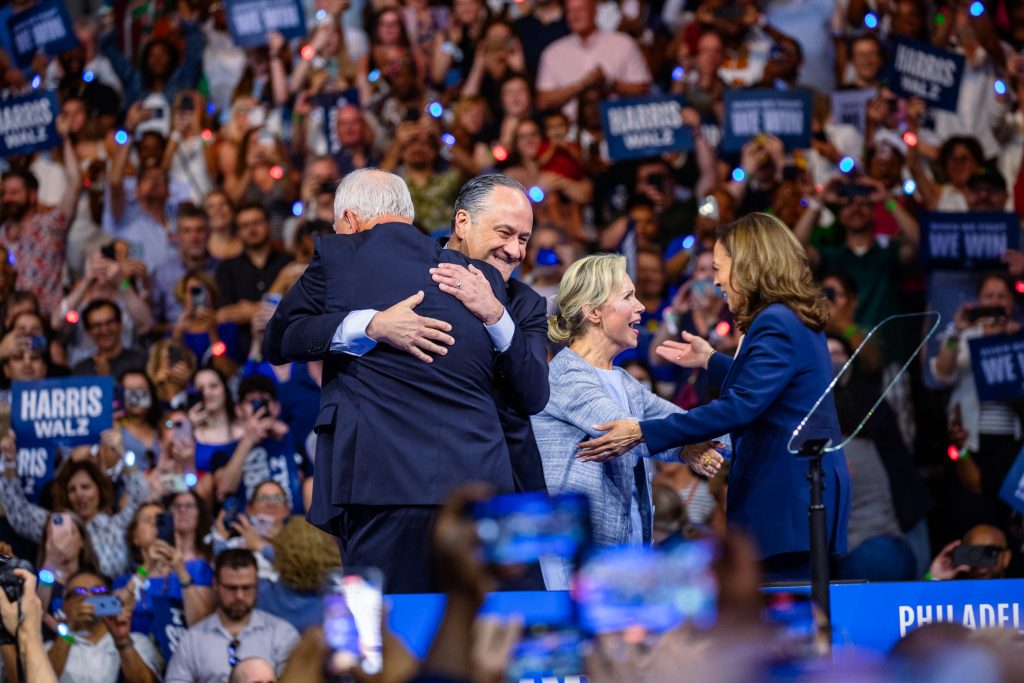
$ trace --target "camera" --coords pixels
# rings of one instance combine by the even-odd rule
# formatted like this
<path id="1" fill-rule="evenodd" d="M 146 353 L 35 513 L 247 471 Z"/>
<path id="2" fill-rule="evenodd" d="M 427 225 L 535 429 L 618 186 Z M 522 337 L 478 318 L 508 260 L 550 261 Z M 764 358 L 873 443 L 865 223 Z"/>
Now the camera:
<path id="1" fill-rule="evenodd" d="M 24 580 L 14 573 L 14 569 L 21 568 L 33 573 L 34 567 L 26 561 L 6 555 L 0 555 L 0 586 L 4 591 L 8 600 L 13 603 L 19 602 L 23 594 Z M 14 634 L 9 633 L 5 628 L 0 627 L 0 645 L 10 645 L 16 642 Z"/>

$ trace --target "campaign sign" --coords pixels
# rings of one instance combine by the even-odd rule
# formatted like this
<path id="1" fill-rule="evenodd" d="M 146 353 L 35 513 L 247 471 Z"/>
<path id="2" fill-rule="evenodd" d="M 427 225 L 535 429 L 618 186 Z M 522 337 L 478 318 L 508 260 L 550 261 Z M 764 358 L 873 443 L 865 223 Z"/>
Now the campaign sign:
<path id="1" fill-rule="evenodd" d="M 1017 249 L 1020 241 L 1020 220 L 1016 214 L 997 212 L 985 213 L 923 213 L 919 218 L 921 246 L 920 257 L 925 268 L 936 270 L 981 270 L 1001 267 L 1001 259 L 1007 249 Z"/>
<path id="2" fill-rule="evenodd" d="M 338 111 L 344 107 L 351 105 L 359 107 L 359 97 L 358 90 L 353 88 L 339 93 L 329 93 L 316 95 L 309 98 L 310 107 L 322 109 L 323 132 L 328 143 L 327 154 L 336 155 L 341 151 L 342 145 L 338 139 L 336 122 Z"/>
<path id="3" fill-rule="evenodd" d="M 932 107 L 956 112 L 965 60 L 963 56 L 933 47 L 927 44 L 903 38 L 895 38 L 890 47 L 891 60 L 888 66 L 887 77 L 889 88 L 902 97 L 921 97 Z"/>
<path id="4" fill-rule="evenodd" d="M 1024 394 L 1024 332 L 1013 335 L 993 335 L 969 340 L 972 367 L 978 399 L 982 401 L 1010 401 Z"/>
<path id="5" fill-rule="evenodd" d="M 685 102 L 681 96 L 659 96 L 624 100 L 601 102 L 601 113 L 603 132 L 608 145 L 608 156 L 614 161 L 637 158 L 656 156 L 666 152 L 691 150 L 693 146 L 692 130 L 683 124 L 681 114 Z"/>
<path id="6" fill-rule="evenodd" d="M 869 102 L 877 96 L 877 91 L 873 89 L 859 89 L 857 90 L 845 90 L 833 92 L 831 96 L 831 106 L 832 120 L 837 123 L 851 125 L 863 134 L 866 128 L 866 111 Z"/>
<path id="7" fill-rule="evenodd" d="M 227 19 L 229 29 L 235 44 L 242 47 L 267 45 L 267 34 L 272 31 L 278 31 L 288 40 L 305 36 L 307 32 L 301 0 L 227 0 Z"/>
<path id="8" fill-rule="evenodd" d="M 56 96 L 53 92 L 38 91 L 24 96 L 0 99 L 0 158 L 29 153 L 33 151 L 49 149 L 60 144 L 60 137 L 55 124 L 58 108 Z"/>
<path id="9" fill-rule="evenodd" d="M 779 91 L 768 89 L 741 90 L 736 89 L 727 89 L 724 96 L 725 114 L 723 145 L 724 151 L 738 151 L 753 137 L 762 133 L 778 137 L 787 149 L 804 149 L 810 147 L 812 98 L 810 92 L 805 90 Z"/>
<path id="10" fill-rule="evenodd" d="M 1000 498 L 1018 512 L 1024 513 L 1024 449 L 1021 450 L 1006 477 L 1003 483 L 999 493 Z"/>
<path id="11" fill-rule="evenodd" d="M 112 428 L 113 377 L 84 376 L 25 382 L 12 383 L 12 429 L 16 432 L 18 447 L 57 445 L 70 446 L 99 443 L 100 432 Z"/>
<path id="12" fill-rule="evenodd" d="M 41 51 L 48 55 L 56 55 L 75 48 L 80 44 L 74 32 L 66 4 L 60 0 L 44 0 L 27 9 L 13 14 L 8 18 L 7 26 L 16 63 L 23 68 L 28 66 L 37 52 Z"/>

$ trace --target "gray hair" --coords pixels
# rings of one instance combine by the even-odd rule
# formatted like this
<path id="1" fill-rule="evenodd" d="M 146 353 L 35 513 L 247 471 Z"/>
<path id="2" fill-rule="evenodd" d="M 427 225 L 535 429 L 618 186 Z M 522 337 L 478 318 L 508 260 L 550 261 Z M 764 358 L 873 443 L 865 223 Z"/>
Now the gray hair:
<path id="1" fill-rule="evenodd" d="M 497 187 L 501 186 L 522 192 L 524 196 L 528 196 L 526 188 L 517 180 L 501 174 L 487 174 L 477 176 L 471 179 L 464 184 L 455 202 L 452 217 L 452 227 L 454 228 L 456 215 L 461 210 L 466 211 L 471 218 L 483 210 L 491 194 Z"/>
<path id="2" fill-rule="evenodd" d="M 365 221 L 388 215 L 398 216 L 412 221 L 414 217 L 414 208 L 411 196 L 405 181 L 397 175 L 375 168 L 364 168 L 347 173 L 339 184 L 335 193 L 334 206 L 335 221 L 341 218 L 345 210 L 349 210 Z"/>

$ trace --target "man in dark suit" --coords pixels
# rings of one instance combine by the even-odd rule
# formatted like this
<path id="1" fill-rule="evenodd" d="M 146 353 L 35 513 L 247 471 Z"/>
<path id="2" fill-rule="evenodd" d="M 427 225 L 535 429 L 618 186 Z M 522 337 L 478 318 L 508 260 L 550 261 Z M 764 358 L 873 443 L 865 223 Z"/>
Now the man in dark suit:
<path id="1" fill-rule="evenodd" d="M 388 592 L 427 592 L 432 589 L 428 542 L 434 512 L 452 489 L 468 481 L 486 481 L 499 492 L 514 491 L 512 468 L 494 400 L 496 356 L 504 343 L 466 307 L 431 283 L 429 269 L 440 263 L 455 263 L 485 280 L 504 309 L 505 293 L 501 274 L 488 264 L 477 262 L 422 235 L 411 226 L 413 211 L 408 189 L 399 177 L 369 168 L 346 175 L 336 193 L 336 235 L 321 237 L 309 268 L 283 300 L 266 330 L 265 357 L 272 362 L 324 360 L 321 408 L 314 427 L 318 434 L 313 500 L 308 514 L 311 522 L 337 536 L 347 566 L 376 566 L 385 571 Z"/>
<path id="2" fill-rule="evenodd" d="M 498 355 L 496 370 L 498 391 L 495 397 L 509 450 L 518 491 L 546 490 L 541 461 L 529 418 L 544 409 L 549 397 L 547 350 L 547 321 L 546 300 L 524 283 L 511 276 L 523 261 L 533 225 L 533 210 L 525 189 L 519 182 L 499 174 L 476 176 L 464 185 L 454 206 L 451 237 L 447 246 L 475 259 L 488 263 L 498 269 L 506 283 L 507 309 L 516 327 L 509 349 Z M 500 306 L 481 276 L 453 263 L 439 264 L 432 274 L 441 289 L 460 301 L 483 322 Z"/>

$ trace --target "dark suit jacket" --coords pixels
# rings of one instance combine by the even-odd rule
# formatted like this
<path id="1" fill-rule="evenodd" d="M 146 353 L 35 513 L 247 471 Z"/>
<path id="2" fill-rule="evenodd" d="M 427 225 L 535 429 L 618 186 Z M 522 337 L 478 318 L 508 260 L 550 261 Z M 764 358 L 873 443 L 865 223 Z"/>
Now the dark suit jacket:
<path id="1" fill-rule="evenodd" d="M 471 261 L 457 251 L 446 250 L 405 223 L 388 223 L 355 235 L 330 235 L 319 238 L 311 265 L 282 301 L 265 334 L 265 357 L 271 362 L 324 360 L 321 407 L 314 426 L 318 434 L 315 485 L 309 520 L 325 529 L 344 505 L 436 505 L 442 503 L 455 486 L 468 481 L 485 481 L 502 493 L 514 490 L 508 452 L 494 401 L 494 368 L 497 355 L 484 326 L 458 300 L 442 292 L 432 280 L 427 269 L 443 261 L 468 266 Z M 360 358 L 330 352 L 330 342 L 345 316 L 356 309 L 385 309 L 421 290 L 426 294 L 416 313 L 450 322 L 455 343 L 445 356 L 436 356 L 430 365 L 383 343 Z M 485 263 L 473 262 L 486 276 L 500 301 L 505 302 L 504 284 L 498 271 Z"/>
<path id="2" fill-rule="evenodd" d="M 513 278 L 507 285 L 507 309 L 517 328 L 510 347 L 498 356 L 495 370 L 498 389 L 495 399 L 510 454 L 517 491 L 546 490 L 541 458 L 533 433 L 529 416 L 542 412 L 549 399 L 548 365 L 546 348 L 547 332 L 546 300 L 527 285 Z"/>
<path id="3" fill-rule="evenodd" d="M 788 447 L 793 432 L 832 380 L 832 367 L 824 335 L 805 326 L 790 308 L 773 303 L 755 317 L 734 360 L 721 353 L 713 354 L 708 367 L 710 379 L 722 386 L 719 398 L 686 413 L 640 423 L 649 451 L 658 453 L 670 447 L 710 440 L 723 432 L 731 432 L 733 455 L 728 482 L 727 509 L 728 523 L 740 526 L 753 535 L 763 557 L 790 552 L 809 551 L 807 461 L 790 453 Z M 835 451 L 823 458 L 828 533 L 832 553 L 845 553 L 850 500 L 850 482 L 843 451 Z M 829 436 L 835 444 L 842 441 L 831 395 L 816 410 L 816 436 Z"/>

